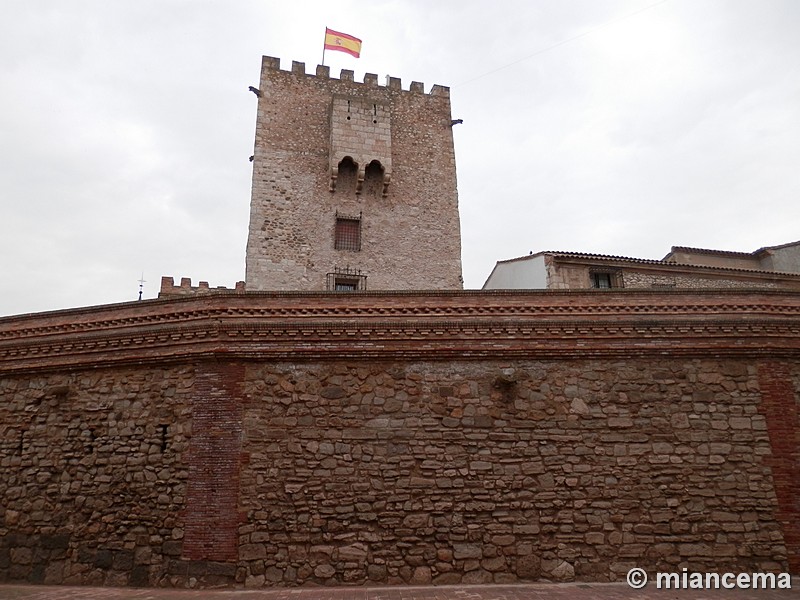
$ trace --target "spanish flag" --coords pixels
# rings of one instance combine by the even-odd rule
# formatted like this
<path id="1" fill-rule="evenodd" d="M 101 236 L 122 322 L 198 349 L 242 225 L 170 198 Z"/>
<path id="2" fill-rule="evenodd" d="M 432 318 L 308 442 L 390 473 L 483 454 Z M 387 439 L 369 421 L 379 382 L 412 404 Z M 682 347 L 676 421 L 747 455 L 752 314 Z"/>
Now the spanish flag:
<path id="1" fill-rule="evenodd" d="M 358 59 L 360 55 L 361 45 L 362 41 L 356 37 L 326 28 L 324 49 L 331 50 L 346 52 Z"/>

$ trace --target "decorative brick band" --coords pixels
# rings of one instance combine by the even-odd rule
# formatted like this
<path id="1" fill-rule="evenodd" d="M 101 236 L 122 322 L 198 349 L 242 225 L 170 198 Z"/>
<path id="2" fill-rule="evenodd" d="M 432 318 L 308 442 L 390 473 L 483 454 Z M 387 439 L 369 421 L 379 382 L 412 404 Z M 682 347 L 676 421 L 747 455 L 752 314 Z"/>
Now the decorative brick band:
<path id="1" fill-rule="evenodd" d="M 88 365 L 94 368 L 114 365 L 195 361 L 214 357 L 320 359 L 343 357 L 424 359 L 546 357 L 626 357 L 662 355 L 665 351 L 677 356 L 749 356 L 784 357 L 800 355 L 800 294 L 793 292 L 723 292 L 661 294 L 637 292 L 545 294 L 513 293 L 447 293 L 319 294 L 223 293 L 188 297 L 0 319 L 0 373 L 71 369 Z"/>
<path id="2" fill-rule="evenodd" d="M 190 560 L 204 560 L 224 562 L 235 561 L 238 557 L 238 537 L 237 530 L 239 523 L 238 505 L 242 434 L 241 388 L 245 370 L 242 364 L 208 362 L 197 367 L 194 391 L 195 395 L 192 414 L 192 434 L 189 452 L 189 481 L 185 517 L 185 529 L 182 558 Z"/>
<path id="3" fill-rule="evenodd" d="M 800 428 L 800 401 L 794 388 L 790 366 L 787 362 L 765 361 L 758 364 L 758 376 L 762 400 L 759 410 L 766 418 L 772 454 L 768 461 L 772 471 L 778 506 L 777 518 L 782 525 L 790 569 L 794 573 L 800 573 L 800 447 L 798 443 Z"/>

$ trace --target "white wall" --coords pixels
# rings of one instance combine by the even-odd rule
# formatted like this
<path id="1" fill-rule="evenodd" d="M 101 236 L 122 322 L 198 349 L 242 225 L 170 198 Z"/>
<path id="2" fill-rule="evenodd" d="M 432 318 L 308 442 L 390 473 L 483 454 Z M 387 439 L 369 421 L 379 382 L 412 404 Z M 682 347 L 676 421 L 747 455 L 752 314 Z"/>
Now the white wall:
<path id="1" fill-rule="evenodd" d="M 529 258 L 508 262 L 498 263 L 484 285 L 482 289 L 547 289 L 547 280 L 544 255 L 537 255 Z"/>

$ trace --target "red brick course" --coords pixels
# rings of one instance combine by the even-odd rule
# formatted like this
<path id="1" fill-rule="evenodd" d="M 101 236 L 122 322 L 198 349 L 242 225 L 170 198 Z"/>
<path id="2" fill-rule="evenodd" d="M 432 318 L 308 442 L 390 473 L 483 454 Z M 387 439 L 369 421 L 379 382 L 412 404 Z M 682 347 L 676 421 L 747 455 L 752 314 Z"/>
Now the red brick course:
<path id="1" fill-rule="evenodd" d="M 778 520 L 782 523 L 790 568 L 792 572 L 800 572 L 800 406 L 796 384 L 792 378 L 793 373 L 790 363 L 775 360 L 758 363 L 758 372 L 762 401 L 760 410 L 767 420 L 772 455 L 767 461 L 771 467 L 778 504 Z"/>
<path id="2" fill-rule="evenodd" d="M 242 431 L 241 386 L 244 376 L 244 365 L 227 362 L 206 361 L 197 367 L 192 418 L 193 432 L 189 453 L 189 481 L 182 558 L 195 561 L 235 561 L 238 557 L 238 528 L 240 520 L 238 511 L 239 475 Z"/>

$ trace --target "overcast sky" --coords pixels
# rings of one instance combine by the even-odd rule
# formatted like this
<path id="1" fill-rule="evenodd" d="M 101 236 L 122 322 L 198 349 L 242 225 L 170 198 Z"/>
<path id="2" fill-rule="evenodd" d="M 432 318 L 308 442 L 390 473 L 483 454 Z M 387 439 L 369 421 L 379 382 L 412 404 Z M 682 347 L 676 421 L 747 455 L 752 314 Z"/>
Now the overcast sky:
<path id="1" fill-rule="evenodd" d="M 144 272 L 144 298 L 156 297 L 162 274 L 231 287 L 244 276 L 256 103 L 247 86 L 258 85 L 261 55 L 279 56 L 285 69 L 298 59 L 311 74 L 321 58 L 325 26 L 362 38 L 361 59 L 329 51 L 325 61 L 337 77 L 340 69 L 400 77 L 406 90 L 412 80 L 451 86 L 453 117 L 465 120 L 455 128 L 465 287 L 480 288 L 496 261 L 543 250 L 565 250 L 661 259 L 675 245 L 744 251 L 800 240 L 800 3 L 796 0 L 697 0 L 351 1 L 3 0 L 0 13 L 0 315 L 136 300 L 140 276 Z"/>

